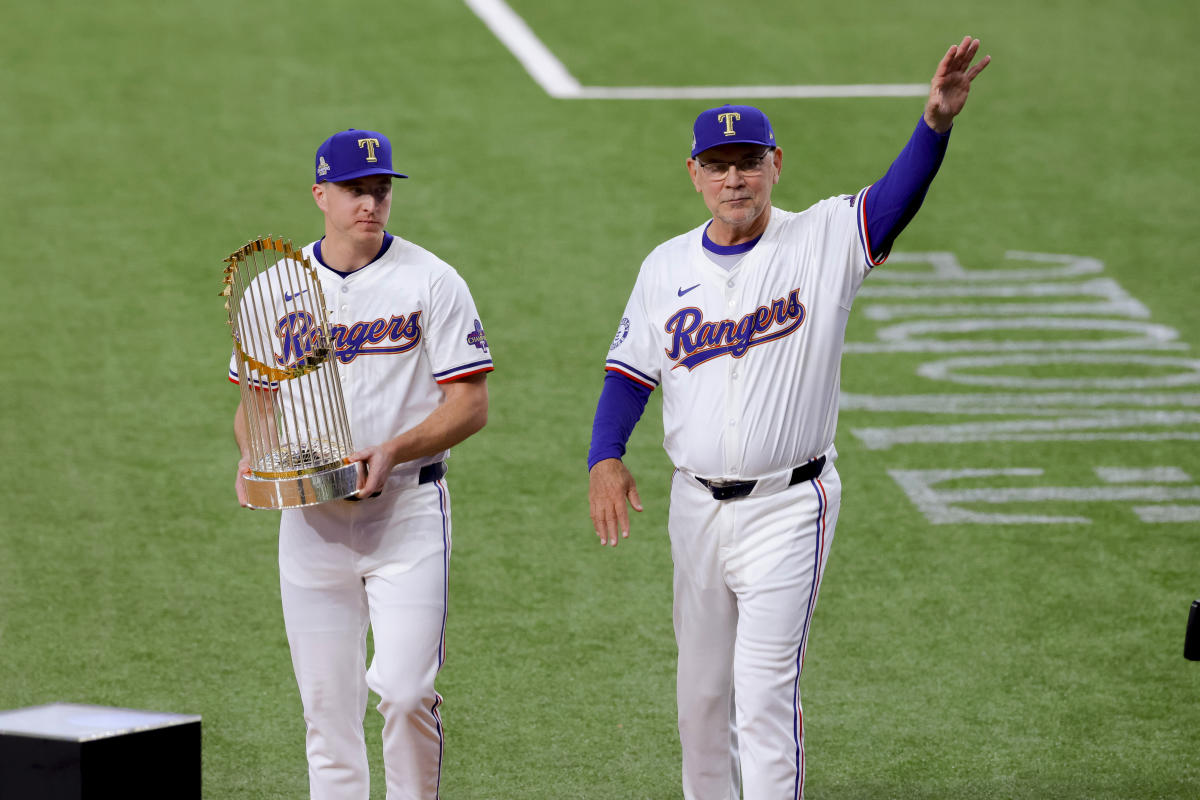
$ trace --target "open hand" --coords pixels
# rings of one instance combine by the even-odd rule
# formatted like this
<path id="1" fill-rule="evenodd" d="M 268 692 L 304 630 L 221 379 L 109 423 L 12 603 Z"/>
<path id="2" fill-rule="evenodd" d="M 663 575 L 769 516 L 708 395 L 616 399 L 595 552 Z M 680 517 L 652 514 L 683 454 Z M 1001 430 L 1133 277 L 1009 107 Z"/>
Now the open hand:
<path id="1" fill-rule="evenodd" d="M 630 525 L 626 502 L 637 512 L 643 510 L 634 479 L 621 460 L 613 458 L 596 462 L 589 474 L 589 495 L 590 513 L 595 531 L 602 545 L 608 544 L 615 547 L 618 543 L 618 532 L 621 538 L 628 538 Z"/>
<path id="2" fill-rule="evenodd" d="M 991 61 L 990 55 L 983 57 L 975 66 L 970 65 L 979 50 L 980 40 L 965 36 L 960 44 L 951 46 L 939 64 L 931 82 L 931 91 L 925 108 L 924 117 L 927 124 L 940 134 L 949 130 L 955 116 L 961 112 L 967 99 L 972 81 Z"/>

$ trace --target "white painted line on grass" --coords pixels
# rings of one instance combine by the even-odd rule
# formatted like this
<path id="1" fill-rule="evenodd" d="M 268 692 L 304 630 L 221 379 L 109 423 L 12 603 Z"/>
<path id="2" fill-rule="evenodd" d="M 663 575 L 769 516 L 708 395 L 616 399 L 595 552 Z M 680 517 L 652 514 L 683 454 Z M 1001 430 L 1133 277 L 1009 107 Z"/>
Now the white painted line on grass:
<path id="1" fill-rule="evenodd" d="M 552 97 L 560 99 L 683 99 L 776 98 L 791 99 L 836 98 L 923 97 L 929 93 L 929 84 L 789 85 L 784 86 L 668 87 L 608 87 L 582 86 L 517 13 L 503 0 L 463 0 L 466 4 L 513 54 L 534 80 Z"/>
<path id="2" fill-rule="evenodd" d="M 513 54 L 537 83 L 552 97 L 561 98 L 578 97 L 581 87 L 579 83 L 519 16 L 502 0 L 465 0 L 466 4 Z"/>
<path id="3" fill-rule="evenodd" d="M 957 443 L 1003 441 L 1118 441 L 1192 441 L 1200 439 L 1200 433 L 1178 430 L 1183 426 L 1200 424 L 1200 413 L 1185 411 L 1113 410 L 1083 414 L 1069 408 L 1070 416 L 1040 419 L 1027 419 L 933 425 L 918 425 L 883 427 L 851 427 L 852 434 L 869 449 L 880 450 L 906 444 L 927 443 Z M 1148 427 L 1167 428 L 1168 432 L 1154 433 L 1127 430 Z"/>
<path id="4" fill-rule="evenodd" d="M 1134 506 L 1133 510 L 1143 522 L 1152 523 L 1189 523 L 1200 522 L 1200 505 L 1160 505 L 1156 506 Z"/>
<path id="5" fill-rule="evenodd" d="M 979 415 L 984 414 L 1056 415 L 1089 413 L 1091 409 L 1113 406 L 1152 407 L 1200 407 L 1200 393 L 1094 392 L 936 394 L 876 395 L 842 392 L 840 402 L 841 410 L 864 410 L 874 412 L 906 412 L 913 413 Z"/>
<path id="6" fill-rule="evenodd" d="M 1135 468 L 1119 467 L 1095 467 L 1095 472 L 1100 479 L 1106 483 L 1114 484 L 1123 483 L 1187 483 L 1191 481 L 1191 476 L 1179 467 L 1166 467 Z"/>
<path id="7" fill-rule="evenodd" d="M 1147 502 L 1169 504 L 1154 506 L 1134 506 L 1135 511 L 1144 522 L 1179 522 L 1200 520 L 1200 505 L 1194 505 L 1200 498 L 1200 487 L 1129 486 L 1079 487 L 1032 486 L 1022 487 L 996 487 L 969 489 L 942 489 L 940 483 L 971 478 L 1002 477 L 1039 477 L 1042 469 L 1018 468 L 1014 469 L 908 470 L 888 470 L 890 475 L 932 524 L 1088 524 L 1091 520 L 1085 517 L 1033 514 L 1009 514 L 978 511 L 961 506 L 1015 504 L 1027 509 L 1031 504 L 1042 502 L 1058 503 Z M 1176 501 L 1188 501 L 1187 506 Z"/>
<path id="8" fill-rule="evenodd" d="M 627 100 L 650 99 L 724 99 L 728 98 L 755 99 L 877 98 L 884 97 L 925 97 L 930 90 L 927 84 L 864 84 L 860 85 L 809 85 L 763 86 L 689 87 L 581 87 L 579 99 L 618 99 Z"/>

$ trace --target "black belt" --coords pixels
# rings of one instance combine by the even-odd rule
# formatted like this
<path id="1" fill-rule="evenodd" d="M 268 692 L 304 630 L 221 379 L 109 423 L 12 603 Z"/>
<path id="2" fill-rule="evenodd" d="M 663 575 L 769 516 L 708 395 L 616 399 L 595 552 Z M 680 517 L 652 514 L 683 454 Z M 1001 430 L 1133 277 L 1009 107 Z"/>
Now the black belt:
<path id="1" fill-rule="evenodd" d="M 421 468 L 418 475 L 418 485 L 425 484 L 436 481 L 444 477 L 448 469 L 444 461 L 428 465 Z M 346 500 L 353 501 L 364 499 L 353 495 L 345 498 Z M 370 495 L 367 499 L 377 497 L 381 495 L 381 490 Z"/>
<path id="2" fill-rule="evenodd" d="M 715 500 L 724 500 L 748 496 L 753 490 L 757 484 L 757 480 L 725 482 L 701 478 L 697 476 L 696 480 L 708 489 Z M 793 485 L 820 477 L 827 458 L 823 455 L 797 467 L 792 471 L 788 485 Z"/>
<path id="3" fill-rule="evenodd" d="M 445 462 L 438 462 L 421 468 L 419 474 L 418 484 L 424 484 L 436 481 L 442 478 L 446 474 L 447 470 Z"/>

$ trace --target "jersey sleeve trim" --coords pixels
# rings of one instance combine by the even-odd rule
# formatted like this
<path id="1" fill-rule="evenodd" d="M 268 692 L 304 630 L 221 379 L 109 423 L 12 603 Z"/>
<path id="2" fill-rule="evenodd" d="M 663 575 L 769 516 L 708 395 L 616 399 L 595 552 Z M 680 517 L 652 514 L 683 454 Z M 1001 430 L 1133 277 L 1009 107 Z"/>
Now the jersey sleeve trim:
<path id="1" fill-rule="evenodd" d="M 860 243 L 862 247 L 866 262 L 871 268 L 884 264 L 890 254 L 890 250 L 877 259 L 872 256 L 872 250 L 866 216 L 866 198 L 869 191 L 872 187 L 868 186 L 861 190 L 855 202 L 857 210 L 857 224 Z"/>
<path id="2" fill-rule="evenodd" d="M 251 379 L 249 384 L 252 388 L 264 390 L 275 391 L 279 391 L 279 386 L 278 382 L 274 382 Z M 229 381 L 235 384 L 241 384 L 238 373 L 231 368 L 228 374 Z"/>
<path id="3" fill-rule="evenodd" d="M 658 382 L 649 376 L 633 367 L 623 362 L 613 359 L 608 359 L 604 370 L 617 372 L 634 381 L 652 390 L 658 386 Z"/>
<path id="4" fill-rule="evenodd" d="M 478 361 L 433 374 L 435 381 L 439 384 L 446 383 L 472 375 L 494 371 L 494 366 L 492 360 L 488 359 L 482 361 Z"/>

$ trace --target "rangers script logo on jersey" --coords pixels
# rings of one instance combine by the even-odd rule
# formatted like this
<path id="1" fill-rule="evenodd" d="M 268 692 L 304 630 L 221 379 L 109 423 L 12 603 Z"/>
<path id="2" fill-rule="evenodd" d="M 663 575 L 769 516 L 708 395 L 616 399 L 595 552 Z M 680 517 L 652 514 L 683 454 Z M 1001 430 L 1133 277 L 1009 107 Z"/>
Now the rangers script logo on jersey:
<path id="1" fill-rule="evenodd" d="M 682 308 L 666 320 L 665 330 L 672 335 L 671 346 L 666 349 L 667 358 L 676 362 L 672 368 L 686 367 L 689 371 L 703 363 L 725 355 L 741 358 L 751 347 L 780 339 L 796 331 L 805 321 L 806 309 L 799 299 L 799 288 L 747 314 L 736 321 L 727 319 L 716 322 L 704 321 L 701 310 L 694 307 Z"/>
<path id="2" fill-rule="evenodd" d="M 416 311 L 408 315 L 392 316 L 388 319 L 378 318 L 369 322 L 361 321 L 348 325 L 337 324 L 330 326 L 338 360 L 347 365 L 361 354 L 397 354 L 410 351 L 419 344 L 422 332 L 420 323 L 421 311 Z M 279 319 L 274 330 L 282 343 L 283 353 L 275 355 L 276 364 L 288 367 L 306 357 L 314 347 L 320 332 L 312 314 L 306 311 L 294 311 Z M 399 343 L 391 346 L 375 346 L 387 340 Z"/>

